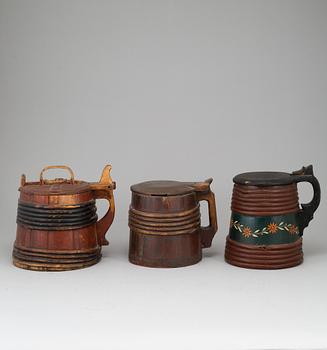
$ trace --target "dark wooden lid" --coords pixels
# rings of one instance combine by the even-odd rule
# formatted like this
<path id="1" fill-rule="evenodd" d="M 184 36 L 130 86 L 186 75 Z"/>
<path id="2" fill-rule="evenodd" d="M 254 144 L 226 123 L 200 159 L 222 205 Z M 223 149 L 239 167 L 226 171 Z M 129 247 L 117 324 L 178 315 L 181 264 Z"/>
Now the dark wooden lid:
<path id="1" fill-rule="evenodd" d="M 194 187 L 190 186 L 189 183 L 182 182 L 176 181 L 170 181 L 161 180 L 157 181 L 150 181 L 144 182 L 137 184 L 131 186 L 131 191 L 142 194 L 156 196 L 168 196 L 181 195 L 191 193 L 195 191 Z"/>
<path id="2" fill-rule="evenodd" d="M 234 183 L 243 185 L 264 186 L 285 185 L 290 184 L 294 182 L 294 175 L 288 173 L 282 172 L 249 172 L 243 173 L 238 175 L 233 178 Z"/>
<path id="3" fill-rule="evenodd" d="M 55 195 L 76 194 L 89 191 L 91 190 L 89 183 L 82 181 L 76 181 L 75 179 L 74 183 L 64 182 L 53 183 L 47 184 L 42 184 L 38 182 L 27 183 L 19 189 L 20 191 L 28 194 L 47 195 Z"/>

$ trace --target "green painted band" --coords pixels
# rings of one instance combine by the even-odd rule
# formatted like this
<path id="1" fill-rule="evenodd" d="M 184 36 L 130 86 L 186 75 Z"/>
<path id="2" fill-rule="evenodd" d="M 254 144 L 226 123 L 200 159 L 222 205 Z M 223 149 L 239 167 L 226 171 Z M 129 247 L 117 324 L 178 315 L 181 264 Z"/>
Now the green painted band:
<path id="1" fill-rule="evenodd" d="M 229 236 L 232 240 L 243 243 L 257 245 L 267 245 L 291 243 L 297 241 L 301 235 L 299 231 L 298 218 L 298 214 L 297 212 L 289 214 L 273 216 L 250 216 L 241 214 L 236 212 L 232 212 L 230 226 Z"/>

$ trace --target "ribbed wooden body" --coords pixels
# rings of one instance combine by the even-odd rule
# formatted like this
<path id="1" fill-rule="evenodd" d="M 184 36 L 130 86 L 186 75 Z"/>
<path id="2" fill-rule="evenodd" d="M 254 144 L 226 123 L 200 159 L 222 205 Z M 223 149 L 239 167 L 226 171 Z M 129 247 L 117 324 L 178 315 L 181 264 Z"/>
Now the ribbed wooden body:
<path id="1" fill-rule="evenodd" d="M 130 261 L 135 264 L 152 267 L 178 267 L 195 264 L 201 260 L 202 256 L 202 249 L 200 233 L 200 214 L 199 205 L 195 193 L 175 196 L 150 196 L 133 193 L 129 214 L 130 239 L 129 254 Z"/>
<path id="2" fill-rule="evenodd" d="M 55 199 L 53 196 L 39 196 L 32 198 L 30 195 L 29 202 L 24 202 L 25 198 L 24 193 L 22 196 L 18 206 L 16 239 L 13 252 L 14 264 L 19 267 L 38 270 L 66 270 L 85 267 L 94 264 L 100 260 L 101 256 L 101 248 L 98 242 L 96 226 L 97 217 L 96 212 L 95 202 L 88 193 L 81 196 L 75 196 L 69 199 L 64 196 Z M 46 201 L 49 205 L 43 205 Z M 88 200 L 80 202 L 84 199 Z"/>
<path id="3" fill-rule="evenodd" d="M 292 267 L 301 264 L 303 260 L 302 243 L 302 237 L 293 243 L 272 245 L 260 245 L 258 246 L 239 243 L 227 237 L 226 241 L 225 258 L 228 263 L 241 267 L 259 269 L 279 269 Z"/>
<path id="4" fill-rule="evenodd" d="M 279 215 L 291 213 L 299 211 L 298 195 L 297 186 L 296 184 L 277 186 L 251 186 L 235 184 L 233 191 L 231 207 L 232 211 L 241 213 L 245 215 L 255 216 L 272 215 Z"/>
<path id="5" fill-rule="evenodd" d="M 252 186 L 236 184 L 234 186 L 231 205 L 232 213 L 230 232 L 226 242 L 225 258 L 228 263 L 241 267 L 261 269 L 275 269 L 295 266 L 299 264 L 303 261 L 302 242 L 298 219 L 299 207 L 297 185 L 293 184 L 274 186 Z"/>
<path id="6" fill-rule="evenodd" d="M 105 235 L 113 220 L 114 214 L 114 202 L 112 192 L 115 186 L 111 179 L 109 173 L 112 166 L 106 166 L 99 183 L 90 183 L 74 180 L 71 169 L 64 166 L 46 167 L 41 173 L 40 182 L 34 182 L 26 183 L 24 175 L 21 183 L 17 214 L 17 229 L 13 252 L 13 263 L 18 267 L 32 270 L 49 271 L 63 271 L 81 268 L 93 265 L 101 259 L 101 246 L 108 244 Z M 67 169 L 72 173 L 72 180 L 55 179 L 46 184 L 42 177 L 44 170 L 57 167 Z M 109 200 L 110 206 L 105 216 L 99 222 L 96 210 L 95 198 L 105 198 Z"/>

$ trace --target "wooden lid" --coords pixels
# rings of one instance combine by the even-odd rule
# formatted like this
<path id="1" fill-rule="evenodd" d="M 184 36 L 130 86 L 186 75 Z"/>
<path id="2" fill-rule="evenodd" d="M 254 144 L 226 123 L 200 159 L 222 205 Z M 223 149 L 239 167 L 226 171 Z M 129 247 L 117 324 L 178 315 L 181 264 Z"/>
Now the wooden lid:
<path id="1" fill-rule="evenodd" d="M 54 195 L 75 194 L 90 191 L 90 187 L 89 183 L 82 181 L 74 181 L 74 183 L 59 182 L 60 179 L 55 179 L 59 181 L 49 184 L 43 184 L 39 182 L 27 183 L 19 189 L 20 191 L 28 194 L 47 195 Z"/>
<path id="2" fill-rule="evenodd" d="M 285 185 L 294 183 L 294 176 L 291 174 L 283 172 L 249 172 L 243 173 L 238 175 L 233 178 L 234 183 L 242 185 L 265 186 Z"/>
<path id="3" fill-rule="evenodd" d="M 131 191 L 134 192 L 146 195 L 157 196 L 170 196 L 181 195 L 191 193 L 195 191 L 194 187 L 191 186 L 190 183 L 175 181 L 160 180 L 158 181 L 150 181 L 144 182 L 137 184 L 131 186 Z"/>
<path id="4" fill-rule="evenodd" d="M 26 182 L 26 178 L 25 175 L 22 175 L 21 182 L 21 187 L 18 189 L 23 193 L 29 194 L 44 195 L 55 195 L 76 194 L 89 191 L 91 190 L 89 183 L 84 181 L 76 180 L 73 171 L 68 166 L 60 165 L 53 166 L 48 166 L 42 169 L 40 176 L 40 181 L 36 182 Z M 57 178 L 50 180 L 44 179 L 44 172 L 50 169 L 63 169 L 69 172 L 70 176 L 70 179 Z"/>

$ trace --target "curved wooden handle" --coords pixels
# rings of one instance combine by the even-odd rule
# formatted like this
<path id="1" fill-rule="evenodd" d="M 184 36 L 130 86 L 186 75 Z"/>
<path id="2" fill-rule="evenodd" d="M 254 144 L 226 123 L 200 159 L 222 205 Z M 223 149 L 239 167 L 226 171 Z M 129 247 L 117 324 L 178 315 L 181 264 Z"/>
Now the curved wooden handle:
<path id="1" fill-rule="evenodd" d="M 200 201 L 204 200 L 208 202 L 209 220 L 209 226 L 205 227 L 200 226 L 200 233 L 202 246 L 203 248 L 207 248 L 211 246 L 213 238 L 216 233 L 218 229 L 216 209 L 215 196 L 214 194 L 209 187 L 209 189 L 205 192 L 197 192 L 197 197 L 198 201 Z"/>
<path id="2" fill-rule="evenodd" d="M 92 191 L 93 189 L 95 199 L 107 199 L 109 202 L 109 206 L 108 210 L 104 216 L 96 223 L 96 226 L 98 242 L 101 245 L 108 245 L 109 243 L 105 236 L 106 233 L 110 227 L 113 221 L 115 213 L 115 205 L 114 200 L 113 191 L 116 187 L 115 182 L 112 181 L 110 174 L 111 169 L 111 165 L 107 165 L 104 169 L 102 173 L 100 181 L 97 183 L 92 183 L 90 184 Z"/>
<path id="3" fill-rule="evenodd" d="M 303 234 L 303 230 L 309 225 L 309 223 L 313 218 L 314 213 L 317 209 L 320 203 L 321 197 L 321 191 L 319 182 L 315 176 L 314 177 L 313 169 L 312 165 L 308 165 L 310 166 L 304 167 L 298 171 L 293 172 L 294 180 L 295 183 L 304 182 L 308 182 L 312 185 L 313 189 L 313 197 L 311 201 L 312 202 L 300 204 L 302 208 L 298 214 L 299 222 L 300 236 L 304 235 Z"/>
<path id="4" fill-rule="evenodd" d="M 70 181 L 73 185 L 74 181 L 74 174 L 71 168 L 67 166 L 63 165 L 55 165 L 51 166 L 48 166 L 42 169 L 41 173 L 40 174 L 40 184 L 44 184 L 47 180 L 44 180 L 43 176 L 44 172 L 50 169 L 63 169 L 67 170 L 70 174 Z M 56 181 L 54 180 L 48 180 L 51 181 Z"/>

